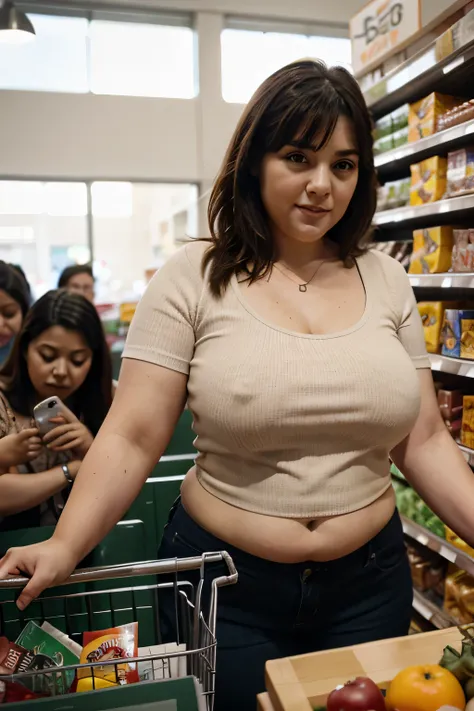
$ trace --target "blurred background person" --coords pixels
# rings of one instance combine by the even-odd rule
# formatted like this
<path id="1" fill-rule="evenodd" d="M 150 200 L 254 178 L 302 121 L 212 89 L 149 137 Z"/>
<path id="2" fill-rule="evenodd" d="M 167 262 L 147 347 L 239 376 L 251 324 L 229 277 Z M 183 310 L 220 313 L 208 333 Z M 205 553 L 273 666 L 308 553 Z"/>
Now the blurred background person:
<path id="1" fill-rule="evenodd" d="M 84 264 L 82 265 L 73 265 L 64 269 L 59 278 L 58 284 L 58 288 L 64 288 L 73 293 L 79 293 L 92 303 L 94 302 L 95 293 L 94 284 L 94 278 L 91 265 Z"/>
<path id="2" fill-rule="evenodd" d="M 107 413 L 112 400 L 111 362 L 100 319 L 93 305 L 82 296 L 61 290 L 49 292 L 39 299 L 29 311 L 8 360 L 0 372 L 2 387 L 0 394 L 0 531 L 43 525 L 54 525 L 58 519 L 66 500 L 69 487 L 76 475 L 81 461 L 87 452 Z M 41 401 L 54 395 L 63 402 L 62 416 L 51 420 L 56 426 L 41 439 L 33 418 L 33 408 Z"/>
<path id="3" fill-rule="evenodd" d="M 22 270 L 0 260 L 0 368 L 10 354 L 14 341 L 22 326 L 23 320 L 29 308 L 31 301 L 31 294 L 29 286 Z"/>

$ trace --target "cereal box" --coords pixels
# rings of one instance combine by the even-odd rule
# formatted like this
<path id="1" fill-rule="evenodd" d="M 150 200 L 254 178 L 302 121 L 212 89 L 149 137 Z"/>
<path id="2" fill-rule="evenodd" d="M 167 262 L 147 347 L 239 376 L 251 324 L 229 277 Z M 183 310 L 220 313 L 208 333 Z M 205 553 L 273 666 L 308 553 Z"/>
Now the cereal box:
<path id="1" fill-rule="evenodd" d="M 410 204 L 414 206 L 433 202 L 441 199 L 444 195 L 446 191 L 447 159 L 436 156 L 410 166 L 411 174 Z"/>
<path id="2" fill-rule="evenodd" d="M 451 268 L 451 264 L 453 244 L 453 231 L 452 227 L 446 226 L 421 229 L 413 231 L 413 251 L 409 269 L 409 273 L 414 274 L 419 274 L 442 273 L 447 271 Z"/>

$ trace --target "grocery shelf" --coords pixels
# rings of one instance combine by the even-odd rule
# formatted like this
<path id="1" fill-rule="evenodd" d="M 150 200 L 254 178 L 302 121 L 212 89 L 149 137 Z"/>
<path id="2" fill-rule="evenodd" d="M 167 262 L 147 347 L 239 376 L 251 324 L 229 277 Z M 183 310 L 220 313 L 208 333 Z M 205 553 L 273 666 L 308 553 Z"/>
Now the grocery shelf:
<path id="1" fill-rule="evenodd" d="M 379 169 L 379 173 L 386 173 L 400 170 L 420 161 L 431 155 L 438 155 L 442 152 L 446 152 L 464 143 L 467 137 L 474 137 L 474 119 L 458 125 L 444 130 L 415 142 L 409 143 L 378 155 L 374 159 L 375 167 Z"/>
<path id="2" fill-rule="evenodd" d="M 413 593 L 413 607 L 418 614 L 433 625 L 436 629 L 446 629 L 457 625 L 456 621 L 447 613 L 414 588 Z"/>
<path id="3" fill-rule="evenodd" d="M 423 226 L 426 226 L 427 218 L 435 218 L 439 221 L 439 217 L 445 215 L 451 219 L 460 219 L 461 213 L 471 211 L 474 215 L 474 194 L 467 195 L 444 199 L 436 202 L 415 206 L 407 206 L 376 212 L 373 218 L 373 225 L 389 228 L 398 228 L 403 225 L 409 226 L 413 223 L 421 222 Z"/>
<path id="4" fill-rule="evenodd" d="M 435 354 L 429 354 L 432 370 L 465 377 L 474 377 L 474 361 L 466 360 Z"/>
<path id="5" fill-rule="evenodd" d="M 458 444 L 458 445 L 467 463 L 472 467 L 474 467 L 474 450 L 471 449 L 459 443 Z"/>
<path id="6" fill-rule="evenodd" d="M 441 273 L 439 274 L 423 274 L 419 275 L 409 274 L 409 280 L 413 288 L 462 288 L 466 289 L 474 288 L 474 273 Z"/>
<path id="7" fill-rule="evenodd" d="M 410 103 L 427 95 L 434 90 L 447 94 L 463 96 L 470 85 L 474 63 L 474 39 L 463 47 L 446 57 L 441 62 L 436 62 L 435 51 L 435 42 L 421 50 L 412 57 L 389 73 L 379 82 L 364 93 L 364 97 L 375 119 L 379 118 L 405 103 Z"/>
<path id="8" fill-rule="evenodd" d="M 474 559 L 445 540 L 434 534 L 420 525 L 410 520 L 402 515 L 401 518 L 405 535 L 431 550 L 437 553 L 442 557 L 474 576 Z"/>

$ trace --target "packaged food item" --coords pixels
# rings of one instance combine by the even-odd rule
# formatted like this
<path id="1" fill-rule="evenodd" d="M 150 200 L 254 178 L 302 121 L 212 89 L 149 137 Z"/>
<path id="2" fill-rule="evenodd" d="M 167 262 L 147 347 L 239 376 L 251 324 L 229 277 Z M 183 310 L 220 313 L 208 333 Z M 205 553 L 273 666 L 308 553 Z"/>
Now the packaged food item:
<path id="1" fill-rule="evenodd" d="M 472 9 L 450 27 L 436 39 L 435 48 L 435 57 L 437 63 L 468 43 L 472 38 L 474 34 L 474 9 Z"/>
<path id="2" fill-rule="evenodd" d="M 463 410 L 461 436 L 461 443 L 465 446 L 471 449 L 474 449 L 474 396 L 468 395 L 463 397 Z"/>
<path id="3" fill-rule="evenodd" d="M 40 654 L 45 655 L 52 660 L 58 667 L 74 665 L 79 663 L 79 655 L 75 654 L 56 638 L 45 629 L 39 626 L 33 621 L 29 621 L 21 633 L 16 641 L 17 644 L 32 652 L 36 655 Z M 61 675 L 51 675 L 50 679 L 51 683 L 55 685 L 54 693 L 66 693 L 74 681 L 75 671 L 68 671 Z M 50 625 L 48 626 L 60 635 L 61 633 Z"/>
<path id="4" fill-rule="evenodd" d="M 437 396 L 439 408 L 443 419 L 447 420 L 451 420 L 457 417 L 462 413 L 463 403 L 463 395 L 461 390 L 449 390 L 443 388 L 438 390 Z M 448 309 L 445 313 L 449 311 Z"/>
<path id="5" fill-rule="evenodd" d="M 31 691 L 21 684 L 4 679 L 0 679 L 0 704 L 34 700 L 35 699 L 44 698 L 46 694 L 38 694 Z"/>
<path id="6" fill-rule="evenodd" d="M 413 142 L 434 134 L 437 129 L 437 123 L 439 116 L 461 103 L 459 99 L 451 96 L 433 92 L 426 97 L 410 105 L 408 118 L 409 132 L 408 142 Z"/>
<path id="7" fill-rule="evenodd" d="M 413 231 L 413 251 L 410 264 L 409 273 L 414 274 L 442 273 L 448 271 L 451 267 L 453 243 L 453 228 L 448 226 L 421 229 Z"/>
<path id="8" fill-rule="evenodd" d="M 404 104 L 390 114 L 391 120 L 391 128 L 392 134 L 403 129 L 408 126 L 409 108 L 409 104 Z M 408 130 L 407 135 L 408 137 Z"/>
<path id="9" fill-rule="evenodd" d="M 429 353 L 438 353 L 440 348 L 441 336 L 441 331 L 445 309 L 455 306 L 445 302 L 418 302 L 418 308 L 423 324 L 426 347 Z"/>
<path id="10" fill-rule="evenodd" d="M 460 357 L 465 359 L 474 360 L 474 318 L 472 312 L 466 312 L 461 317 L 461 342 Z"/>
<path id="11" fill-rule="evenodd" d="M 456 309 L 446 309 L 444 312 L 442 329 L 441 334 L 441 338 L 442 346 L 441 351 L 442 355 L 454 357 L 460 357 L 461 339 L 461 334 L 460 311 Z M 438 401 L 440 404 L 439 395 L 439 390 L 438 393 Z M 446 407 L 445 402 L 442 407 Z"/>
<path id="12" fill-rule="evenodd" d="M 377 140 L 392 133 L 392 122 L 390 114 L 381 118 L 375 122 L 374 132 L 374 140 Z"/>
<path id="13" fill-rule="evenodd" d="M 414 206 L 433 202 L 441 199 L 444 195 L 446 191 L 447 159 L 436 156 L 410 166 L 411 174 L 410 204 Z"/>
<path id="14" fill-rule="evenodd" d="M 392 134 L 392 142 L 393 148 L 397 148 L 404 145 L 408 144 L 408 126 L 400 129 Z"/>
<path id="15" fill-rule="evenodd" d="M 378 155 L 390 151 L 394 147 L 392 134 L 388 134 L 390 135 L 382 136 L 374 141 L 373 147 L 374 155 Z"/>
<path id="16" fill-rule="evenodd" d="M 84 632 L 83 639 L 83 648 L 80 659 L 81 664 L 116 661 L 116 663 L 93 667 L 78 669 L 77 674 L 77 691 L 80 692 L 137 682 L 139 678 L 136 663 L 131 663 L 124 661 L 138 656 L 138 624 L 136 622 L 114 628 L 110 628 L 102 631 Z"/>
<path id="17" fill-rule="evenodd" d="M 468 555 L 474 558 L 474 548 L 473 548 L 460 538 L 458 537 L 456 533 L 446 526 L 445 525 L 446 533 L 446 540 L 459 549 Z"/>
<path id="18" fill-rule="evenodd" d="M 412 574 L 413 583 L 416 588 L 423 592 L 427 590 L 434 590 L 438 589 L 444 579 L 444 563 L 435 563 L 422 557 L 416 549 L 412 548 L 408 548 L 408 557 Z"/>
<path id="19" fill-rule="evenodd" d="M 469 101 L 466 101 L 443 114 L 438 117 L 437 130 L 441 131 L 474 119 L 474 99 L 470 99 Z"/>
<path id="20" fill-rule="evenodd" d="M 470 272 L 474 271 L 474 229 L 455 229 L 453 232 L 452 268 L 454 272 Z"/>
<path id="21" fill-rule="evenodd" d="M 447 576 L 445 582 L 445 593 L 444 608 L 458 623 L 467 624 L 473 621 L 474 617 L 474 579 L 464 571 L 460 570 L 456 570 Z"/>
<path id="22" fill-rule="evenodd" d="M 452 196 L 469 193 L 474 191 L 474 147 L 463 149 L 448 153 L 447 166 L 447 195 Z"/>

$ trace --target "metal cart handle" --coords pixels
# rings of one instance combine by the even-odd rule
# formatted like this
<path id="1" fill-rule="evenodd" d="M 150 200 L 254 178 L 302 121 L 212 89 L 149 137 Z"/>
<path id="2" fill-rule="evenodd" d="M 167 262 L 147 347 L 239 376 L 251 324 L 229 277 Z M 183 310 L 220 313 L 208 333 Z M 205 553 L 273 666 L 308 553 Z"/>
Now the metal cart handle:
<path id="1" fill-rule="evenodd" d="M 214 579 L 214 584 L 219 587 L 237 582 L 238 574 L 231 557 L 225 550 L 220 552 L 205 553 L 201 556 L 158 560 L 83 569 L 76 570 L 69 578 L 57 585 L 71 584 L 146 575 L 173 574 L 191 570 L 201 570 L 203 575 L 204 564 L 225 561 L 228 569 L 228 575 Z M 25 586 L 30 580 L 25 577 L 11 577 L 0 581 L 0 589 L 20 588 Z"/>

